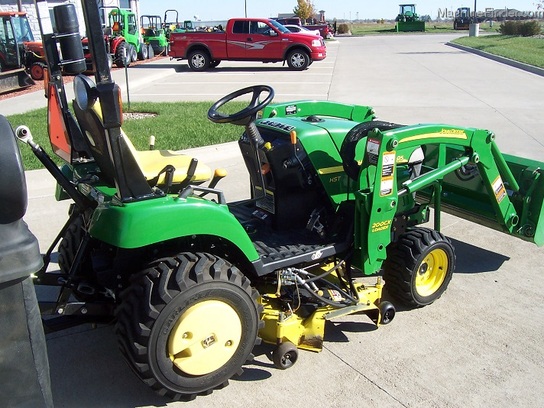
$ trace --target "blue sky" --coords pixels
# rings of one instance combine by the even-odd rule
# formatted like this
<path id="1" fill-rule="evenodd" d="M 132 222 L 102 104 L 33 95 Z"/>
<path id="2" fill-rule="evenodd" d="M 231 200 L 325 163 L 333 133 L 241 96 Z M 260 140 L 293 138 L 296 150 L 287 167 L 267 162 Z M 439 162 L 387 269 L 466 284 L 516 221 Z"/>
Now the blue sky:
<path id="1" fill-rule="evenodd" d="M 247 4 L 248 17 L 273 17 L 280 13 L 290 13 L 297 4 L 297 0 L 204 0 L 196 1 L 166 0 L 161 1 L 151 0 L 140 0 L 140 14 L 164 15 L 164 10 L 169 9 L 178 9 L 180 21 L 191 19 L 196 15 L 202 20 L 225 20 L 232 17 L 244 17 L 244 4 Z M 385 18 L 394 18 L 398 12 L 398 4 L 406 1 L 393 0 L 313 0 L 316 10 L 326 10 L 326 18 L 330 20 L 334 18 L 348 19 Z M 432 18 L 436 18 L 439 9 L 456 9 L 462 6 L 474 8 L 474 0 L 463 1 L 459 0 L 435 0 L 419 1 L 415 0 L 418 14 L 423 15 L 429 14 Z M 477 0 L 477 9 L 483 11 L 486 7 L 501 8 L 515 8 L 522 11 L 533 11 L 537 9 L 534 3 L 538 0 L 507 0 L 499 1 Z"/>

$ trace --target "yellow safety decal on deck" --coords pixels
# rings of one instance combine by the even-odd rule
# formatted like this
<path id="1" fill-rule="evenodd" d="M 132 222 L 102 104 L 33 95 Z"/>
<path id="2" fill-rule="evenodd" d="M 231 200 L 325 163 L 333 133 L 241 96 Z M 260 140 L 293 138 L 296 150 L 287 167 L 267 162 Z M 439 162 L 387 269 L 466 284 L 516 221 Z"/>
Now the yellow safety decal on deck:
<path id="1" fill-rule="evenodd" d="M 386 196 L 392 194 L 393 190 L 394 182 L 394 174 L 396 153 L 394 152 L 383 152 L 382 165 L 381 179 L 380 190 L 380 196 Z"/>
<path id="2" fill-rule="evenodd" d="M 496 199 L 498 203 L 501 203 L 504 198 L 506 197 L 507 193 L 500 175 L 499 175 L 492 184 L 493 190 L 495 194 Z"/>

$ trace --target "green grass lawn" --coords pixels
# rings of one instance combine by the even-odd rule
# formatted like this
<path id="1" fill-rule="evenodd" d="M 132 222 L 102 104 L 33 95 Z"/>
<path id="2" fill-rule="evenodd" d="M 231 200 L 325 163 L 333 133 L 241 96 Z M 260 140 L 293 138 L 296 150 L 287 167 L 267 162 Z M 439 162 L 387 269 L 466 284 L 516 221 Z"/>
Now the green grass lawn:
<path id="1" fill-rule="evenodd" d="M 207 119 L 207 111 L 213 102 L 141 103 L 132 102 L 130 112 L 145 112 L 156 113 L 158 116 L 139 119 L 126 119 L 122 127 L 138 150 L 148 149 L 149 136 L 153 134 L 156 138 L 155 149 L 163 149 L 178 150 L 227 142 L 237 140 L 243 131 L 243 127 L 227 124 L 215 124 Z M 52 154 L 47 132 L 46 109 L 44 108 L 23 114 L 11 115 L 7 117 L 14 129 L 21 124 L 29 127 L 35 141 L 41 146 L 60 164 L 61 160 Z M 26 170 L 38 169 L 43 167 L 40 162 L 36 159 L 29 146 L 20 145 L 24 165 Z M 220 110 L 225 113 L 232 113 L 245 107 L 248 103 L 240 102 L 232 102 Z"/>
<path id="2" fill-rule="evenodd" d="M 497 55 L 542 68 L 544 68 L 544 39 L 542 38 L 494 35 L 473 37 L 462 37 L 451 42 L 470 47 Z"/>
<path id="3" fill-rule="evenodd" d="M 407 33 L 397 33 L 395 30 L 395 24 L 393 23 L 386 22 L 382 24 L 378 23 L 357 23 L 349 24 L 352 35 L 358 36 L 363 35 L 386 34 L 391 33 L 389 34 L 403 35 Z M 430 22 L 426 24 L 426 33 L 451 33 L 456 32 L 462 34 L 464 31 L 454 30 L 452 22 Z M 492 28 L 487 24 L 483 24 L 479 27 L 481 31 L 486 32 L 496 33 L 499 27 L 496 23 Z"/>

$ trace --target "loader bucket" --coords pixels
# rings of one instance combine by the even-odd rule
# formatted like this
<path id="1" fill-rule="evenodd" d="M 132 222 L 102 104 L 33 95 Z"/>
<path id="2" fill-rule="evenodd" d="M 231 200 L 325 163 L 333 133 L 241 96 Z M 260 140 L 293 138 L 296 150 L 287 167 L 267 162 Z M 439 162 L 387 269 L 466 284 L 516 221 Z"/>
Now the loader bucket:
<path id="1" fill-rule="evenodd" d="M 13 70 L 0 73 L 0 94 L 2 94 L 29 87 L 36 84 L 33 79 L 28 75 L 24 68 L 21 68 Z"/>
<path id="2" fill-rule="evenodd" d="M 501 168 L 502 177 L 495 176 L 487 183 L 476 165 L 469 164 L 445 176 L 441 186 L 440 210 L 536 244 L 540 246 L 544 246 L 544 162 L 527 159 L 501 153 L 497 150 L 494 155 L 495 161 Z M 424 165 L 434 168 L 438 167 L 439 154 L 438 149 L 430 148 L 427 152 L 427 156 Z M 448 148 L 445 152 L 447 157 L 446 162 L 454 160 L 461 152 L 458 148 Z M 422 197 L 429 197 L 428 191 L 420 191 Z M 502 213 L 499 207 L 506 208 Z"/>

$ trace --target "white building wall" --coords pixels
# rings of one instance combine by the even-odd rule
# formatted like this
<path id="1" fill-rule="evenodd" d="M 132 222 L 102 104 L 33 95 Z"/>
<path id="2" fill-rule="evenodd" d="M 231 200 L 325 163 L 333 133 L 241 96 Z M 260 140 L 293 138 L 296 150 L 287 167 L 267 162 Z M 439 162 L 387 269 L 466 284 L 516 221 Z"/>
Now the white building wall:
<path id="1" fill-rule="evenodd" d="M 37 41 L 41 41 L 41 38 L 39 26 L 36 9 L 33 1 L 29 0 L 21 0 L 22 11 L 27 13 L 28 19 L 33 32 L 34 36 Z M 47 2 L 50 10 L 57 5 L 71 3 L 75 5 L 79 23 L 81 36 L 85 36 L 85 25 L 80 0 L 50 0 Z M 17 1 L 9 0 L 0 0 L 0 11 L 19 11 Z M 99 4 L 108 7 L 120 7 L 120 0 L 98 0 Z M 139 16 L 139 0 L 129 0 L 130 8 Z M 108 11 L 106 8 L 104 12 L 107 20 L 107 15 Z"/>

